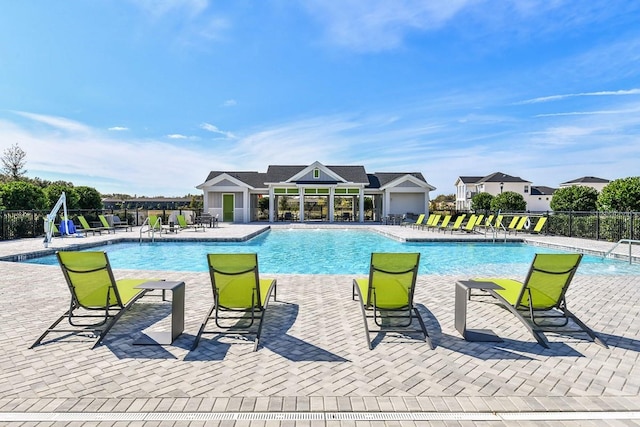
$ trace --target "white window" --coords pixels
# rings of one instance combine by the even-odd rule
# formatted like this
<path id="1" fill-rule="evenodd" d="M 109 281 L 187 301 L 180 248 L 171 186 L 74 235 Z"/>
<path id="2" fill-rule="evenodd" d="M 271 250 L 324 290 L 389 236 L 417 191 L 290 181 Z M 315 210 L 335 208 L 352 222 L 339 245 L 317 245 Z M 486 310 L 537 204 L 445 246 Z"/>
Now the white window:
<path id="1" fill-rule="evenodd" d="M 315 179 L 319 179 L 320 177 L 320 170 L 317 168 L 316 167 L 313 171 L 313 178 Z"/>

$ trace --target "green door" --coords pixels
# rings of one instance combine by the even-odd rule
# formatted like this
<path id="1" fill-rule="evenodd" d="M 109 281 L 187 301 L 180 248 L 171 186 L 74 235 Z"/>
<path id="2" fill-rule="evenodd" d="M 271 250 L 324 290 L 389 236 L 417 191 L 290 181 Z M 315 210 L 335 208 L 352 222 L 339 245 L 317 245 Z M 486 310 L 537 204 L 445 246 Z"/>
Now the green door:
<path id="1" fill-rule="evenodd" d="M 234 194 L 223 194 L 223 222 L 234 222 Z"/>

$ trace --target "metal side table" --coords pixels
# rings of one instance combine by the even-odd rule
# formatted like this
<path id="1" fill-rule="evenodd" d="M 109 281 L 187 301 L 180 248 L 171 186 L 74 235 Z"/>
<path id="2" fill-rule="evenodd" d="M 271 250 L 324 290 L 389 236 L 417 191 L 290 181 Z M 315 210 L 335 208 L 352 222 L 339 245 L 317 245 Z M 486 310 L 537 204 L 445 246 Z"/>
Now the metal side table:
<path id="1" fill-rule="evenodd" d="M 185 283 L 181 281 L 151 281 L 140 284 L 136 288 L 140 289 L 163 290 L 163 301 L 165 291 L 169 290 L 172 291 L 171 306 L 171 332 L 162 331 L 158 332 L 154 331 L 144 334 L 133 343 L 137 345 L 170 345 L 183 332 L 184 328 L 185 294 Z"/>
<path id="2" fill-rule="evenodd" d="M 493 282 L 470 281 L 457 281 L 455 289 L 455 327 L 460 334 L 468 341 L 485 342 L 501 342 L 504 341 L 491 330 L 487 329 L 467 329 L 466 321 L 467 305 L 469 298 L 471 289 L 504 289 Z"/>

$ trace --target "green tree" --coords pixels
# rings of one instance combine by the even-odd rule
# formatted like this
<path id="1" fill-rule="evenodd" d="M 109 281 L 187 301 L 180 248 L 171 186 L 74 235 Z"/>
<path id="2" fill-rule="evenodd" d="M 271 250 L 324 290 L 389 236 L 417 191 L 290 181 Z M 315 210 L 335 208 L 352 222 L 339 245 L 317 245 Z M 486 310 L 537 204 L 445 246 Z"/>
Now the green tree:
<path id="1" fill-rule="evenodd" d="M 26 153 L 21 149 L 17 143 L 4 150 L 2 158 L 1 157 L 2 166 L 1 170 L 3 175 L 7 176 L 12 180 L 19 180 L 26 174 L 25 161 Z"/>
<path id="2" fill-rule="evenodd" d="M 496 211 L 500 210 L 504 212 L 509 212 L 526 211 L 526 202 L 521 194 L 514 192 L 510 191 L 506 191 L 494 197 L 491 202 L 491 210 Z"/>
<path id="3" fill-rule="evenodd" d="M 94 210 L 98 210 L 103 208 L 102 200 L 102 196 L 95 188 L 86 186 L 78 186 L 74 188 L 78 196 L 78 209 Z"/>
<path id="4" fill-rule="evenodd" d="M 66 201 L 66 205 L 68 209 L 78 209 L 79 205 L 78 204 L 79 197 L 76 191 L 73 186 L 68 185 L 59 183 L 49 184 L 43 191 L 46 199 L 46 208 L 53 208 L 57 202 L 63 192 L 65 192 Z"/>
<path id="5" fill-rule="evenodd" d="M 472 200 L 471 207 L 475 212 L 482 211 L 486 212 L 491 210 L 491 203 L 494 198 L 494 196 L 486 192 L 480 192 L 472 197 L 471 202 Z"/>
<path id="6" fill-rule="evenodd" d="M 260 211 L 268 211 L 269 207 L 269 198 L 268 196 L 264 196 L 258 199 L 258 207 Z"/>
<path id="7" fill-rule="evenodd" d="M 594 188 L 582 186 L 571 186 L 556 190 L 553 195 L 550 206 L 554 211 L 595 211 L 598 197 L 598 192 Z"/>
<path id="8" fill-rule="evenodd" d="M 46 209 L 46 199 L 43 190 L 38 186 L 29 182 L 19 181 L 12 181 L 7 183 L 0 185 L 0 199 L 2 199 L 4 205 L 7 210 L 30 210 L 34 209 L 39 210 Z"/>
<path id="9" fill-rule="evenodd" d="M 597 205 L 600 210 L 607 211 L 632 212 L 640 212 L 640 177 L 627 177 L 629 178 L 618 179 L 611 182 L 604 187 L 597 200 Z"/>

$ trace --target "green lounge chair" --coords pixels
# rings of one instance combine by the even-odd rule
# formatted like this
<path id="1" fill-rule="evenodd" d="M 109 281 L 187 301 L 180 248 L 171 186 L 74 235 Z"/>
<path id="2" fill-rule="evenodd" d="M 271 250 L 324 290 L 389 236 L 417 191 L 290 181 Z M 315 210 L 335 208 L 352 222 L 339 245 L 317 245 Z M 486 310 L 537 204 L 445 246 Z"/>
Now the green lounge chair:
<path id="1" fill-rule="evenodd" d="M 598 344 L 608 348 L 605 342 L 593 331 L 567 309 L 566 300 L 566 292 L 574 276 L 582 258 L 582 254 L 536 254 L 526 277 L 523 283 L 507 278 L 478 278 L 473 280 L 477 281 L 492 282 L 500 286 L 501 290 L 488 290 L 500 303 L 517 317 L 527 328 L 541 346 L 548 348 L 549 344 L 543 332 L 548 331 L 560 332 L 564 334 L 568 332 L 585 332 Z M 581 329 L 571 331 L 565 330 L 570 319 Z M 556 322 L 549 322 L 549 319 L 562 319 L 560 323 Z"/>
<path id="2" fill-rule="evenodd" d="M 420 255 L 419 253 L 371 253 L 369 278 L 354 279 L 353 283 L 352 300 L 358 297 L 363 318 L 366 338 L 369 349 L 372 349 L 370 332 L 421 332 L 432 350 L 434 348 L 420 313 L 414 305 L 413 300 Z M 372 319 L 379 329 L 370 329 L 368 319 Z M 420 328 L 416 329 L 412 326 L 414 318 L 418 321 Z"/>
<path id="3" fill-rule="evenodd" d="M 102 226 L 102 228 L 108 231 L 109 232 L 113 231 L 115 234 L 116 227 L 109 224 L 105 216 L 101 214 L 97 216 L 101 222 Z"/>
<path id="4" fill-rule="evenodd" d="M 431 223 L 426 225 L 427 229 L 430 229 L 438 227 L 438 224 L 440 220 L 441 216 L 440 214 L 435 214 L 437 215 L 433 215 L 433 219 L 432 219 Z"/>
<path id="5" fill-rule="evenodd" d="M 539 218 L 535 226 L 530 232 L 530 233 L 535 234 L 539 234 L 542 232 L 542 228 L 543 228 L 547 220 L 547 217 L 545 216 Z"/>
<path id="6" fill-rule="evenodd" d="M 486 219 L 484 223 L 479 222 L 481 221 L 476 221 L 476 228 L 480 228 L 484 231 L 485 231 L 493 226 L 494 214 L 490 214 Z"/>
<path id="7" fill-rule="evenodd" d="M 465 218 L 466 218 L 466 214 L 463 214 L 456 218 L 456 220 L 453 225 L 450 229 L 451 233 L 453 233 L 453 231 L 459 231 Z"/>
<path id="8" fill-rule="evenodd" d="M 412 228 L 414 228 L 418 227 L 422 225 L 425 217 L 425 214 L 420 214 L 414 223 L 403 223 L 403 225 L 408 225 Z"/>
<path id="9" fill-rule="evenodd" d="M 103 230 L 101 227 L 91 227 L 88 223 L 84 216 L 78 214 L 77 218 L 82 228 L 78 230 L 84 233 L 85 233 L 85 237 L 88 233 L 92 233 L 92 235 L 95 235 L 95 233 L 101 234 Z"/>
<path id="10" fill-rule="evenodd" d="M 198 231 L 198 229 L 205 231 L 204 224 L 188 224 L 184 215 L 180 214 L 176 216 L 178 223 L 178 225 L 181 230 L 188 229 L 193 229 L 194 231 Z"/>
<path id="11" fill-rule="evenodd" d="M 507 227 L 507 231 L 508 231 L 510 235 L 511 231 L 514 231 L 520 220 L 520 217 L 518 216 L 514 216 L 511 221 Z"/>
<path id="12" fill-rule="evenodd" d="M 447 228 L 450 221 L 452 217 L 452 215 L 446 215 L 438 227 L 438 231 Z"/>
<path id="13" fill-rule="evenodd" d="M 162 221 L 157 215 L 149 214 L 147 220 L 147 224 L 148 228 L 147 230 L 148 232 L 155 231 L 161 232 L 163 229 Z"/>
<path id="14" fill-rule="evenodd" d="M 476 224 L 479 219 L 475 214 L 472 214 L 467 222 L 464 227 L 461 227 L 461 230 L 468 233 L 472 233 Z"/>
<path id="15" fill-rule="evenodd" d="M 197 334 L 192 350 L 196 349 L 203 334 L 255 335 L 253 351 L 257 351 L 263 324 L 264 314 L 267 308 L 269 299 L 272 293 L 274 301 L 276 300 L 276 288 L 277 284 L 275 279 L 263 279 L 259 278 L 258 259 L 256 252 L 245 254 L 208 254 L 207 258 L 211 280 L 214 301 Z M 211 319 L 215 319 L 216 330 L 206 331 L 207 324 Z M 257 322 L 257 331 L 252 331 L 252 325 Z"/>
<path id="16" fill-rule="evenodd" d="M 98 215 L 99 218 L 103 226 L 103 227 L 112 229 L 115 233 L 115 230 L 120 229 L 125 229 L 125 231 L 129 231 L 132 230 L 132 226 L 127 223 L 123 223 L 116 214 L 113 217 L 113 225 L 110 225 L 105 216 L 106 215 Z"/>
<path id="17" fill-rule="evenodd" d="M 434 219 L 435 219 L 436 215 L 431 214 L 426 218 L 428 219 L 418 226 L 422 229 L 427 228 L 432 224 Z"/>
<path id="18" fill-rule="evenodd" d="M 522 217 L 521 217 L 516 226 L 512 231 L 516 234 L 519 232 L 521 232 L 526 229 L 529 225 L 527 224 L 530 224 L 530 220 L 528 216 L 524 216 Z"/>
<path id="19" fill-rule="evenodd" d="M 90 333 L 97 336 L 96 340 L 92 348 L 98 346 L 115 323 L 130 306 L 148 291 L 134 288 L 143 283 L 158 279 L 127 279 L 115 280 L 106 252 L 85 252 L 63 251 L 56 254 L 71 295 L 70 309 L 60 317 L 34 342 L 30 348 L 37 346 L 51 332 L 72 334 Z M 60 323 L 66 319 L 73 328 L 57 328 Z M 93 319 L 92 323 L 87 321 Z"/>
<path id="20" fill-rule="evenodd" d="M 428 217 L 425 215 L 427 214 L 421 214 L 413 225 L 412 223 L 411 226 L 413 228 L 418 228 L 423 226 L 426 222 L 425 220 L 428 220 Z"/>

